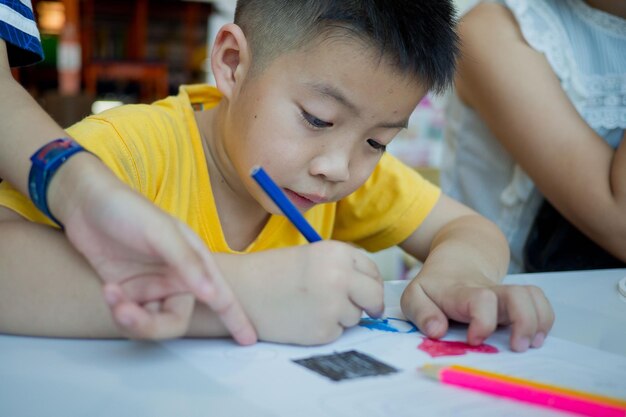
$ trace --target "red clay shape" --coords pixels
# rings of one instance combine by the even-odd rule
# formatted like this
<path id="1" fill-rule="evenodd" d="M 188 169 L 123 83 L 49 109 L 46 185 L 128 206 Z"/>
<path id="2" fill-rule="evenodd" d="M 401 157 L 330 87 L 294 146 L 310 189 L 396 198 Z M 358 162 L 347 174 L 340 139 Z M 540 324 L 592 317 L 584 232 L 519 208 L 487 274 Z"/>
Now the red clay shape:
<path id="1" fill-rule="evenodd" d="M 470 345 L 464 342 L 454 341 L 446 341 L 424 338 L 422 342 L 417 348 L 427 353 L 432 357 L 465 355 L 467 352 L 488 353 L 490 354 L 499 352 L 496 347 L 486 344 L 475 346 Z"/>

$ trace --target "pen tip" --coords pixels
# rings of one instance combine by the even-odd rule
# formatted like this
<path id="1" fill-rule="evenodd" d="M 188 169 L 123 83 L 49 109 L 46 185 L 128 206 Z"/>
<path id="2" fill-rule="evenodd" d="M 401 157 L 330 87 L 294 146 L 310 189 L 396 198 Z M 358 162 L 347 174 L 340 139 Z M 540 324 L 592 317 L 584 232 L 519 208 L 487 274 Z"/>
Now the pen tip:
<path id="1" fill-rule="evenodd" d="M 251 169 L 250 171 L 250 175 L 253 175 L 257 173 L 261 168 L 262 167 L 258 165 L 254 165 Z"/>

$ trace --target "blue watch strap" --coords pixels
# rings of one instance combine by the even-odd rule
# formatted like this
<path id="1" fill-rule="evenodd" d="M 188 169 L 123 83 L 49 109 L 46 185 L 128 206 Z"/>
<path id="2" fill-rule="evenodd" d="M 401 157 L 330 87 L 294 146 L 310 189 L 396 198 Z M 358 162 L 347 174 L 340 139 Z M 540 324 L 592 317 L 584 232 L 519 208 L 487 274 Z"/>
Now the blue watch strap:
<path id="1" fill-rule="evenodd" d="M 52 215 L 49 209 L 47 199 L 47 190 L 50 182 L 59 167 L 64 163 L 72 156 L 81 151 L 86 151 L 82 146 L 73 140 L 68 138 L 59 138 L 48 143 L 36 151 L 31 157 L 32 164 L 29 174 L 29 191 L 30 197 L 36 207 L 51 220 L 63 229 L 63 225 Z"/>

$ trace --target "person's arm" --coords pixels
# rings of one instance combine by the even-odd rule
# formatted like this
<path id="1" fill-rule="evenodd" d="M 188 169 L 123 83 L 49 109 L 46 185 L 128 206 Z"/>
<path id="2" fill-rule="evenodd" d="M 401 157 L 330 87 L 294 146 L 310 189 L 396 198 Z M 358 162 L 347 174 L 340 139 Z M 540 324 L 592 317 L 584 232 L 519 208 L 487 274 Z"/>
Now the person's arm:
<path id="1" fill-rule="evenodd" d="M 460 23 L 460 32 L 463 43 L 463 51 L 456 79 L 456 86 L 460 98 L 477 112 L 516 162 L 526 171 L 543 195 L 574 225 L 595 242 L 621 260 L 626 262 L 626 146 L 623 140 L 616 152 L 587 125 L 569 100 L 544 55 L 531 48 L 525 41 L 513 17 L 505 7 L 493 4 L 484 4 L 475 8 Z"/>
<path id="2" fill-rule="evenodd" d="M 610 186 L 616 199 L 620 201 L 626 201 L 626 130 L 615 153 L 610 175 Z"/>
<path id="3" fill-rule="evenodd" d="M 237 341 L 244 344 L 254 343 L 256 336 L 253 328 L 241 307 L 226 284 L 207 248 L 197 242 L 197 238 L 165 213 L 123 184 L 95 157 L 86 153 L 78 153 L 61 166 L 49 185 L 47 194 L 50 210 L 64 225 L 66 238 L 86 259 L 105 283 L 105 294 L 119 326 L 126 329 L 129 336 L 153 338 L 170 337 L 183 334 L 189 322 L 193 300 L 186 301 L 186 307 L 178 303 L 164 304 L 166 310 L 151 313 L 135 299 L 126 296 L 119 290 L 122 277 L 117 271 L 135 263 L 142 266 L 147 258 L 170 269 L 165 280 L 154 280 L 153 285 L 171 289 L 161 296 L 177 299 L 180 291 L 190 291 L 202 301 L 216 310 Z M 0 136 L 0 177 L 28 196 L 29 157 L 39 148 L 50 141 L 67 135 L 37 104 L 13 78 L 9 66 L 5 41 L 0 40 L 0 113 L 2 128 Z M 119 258 L 124 251 L 132 256 Z"/>
<path id="4" fill-rule="evenodd" d="M 161 336 L 170 332 L 171 322 L 180 320 L 193 304 L 189 293 L 170 297 L 168 302 L 176 304 L 160 315 L 160 319 L 131 326 L 117 326 L 102 296 L 100 279 L 82 255 L 78 253 L 58 230 L 22 219 L 18 214 L 0 206 L 0 260 L 0 333 L 51 337 L 56 336 L 88 338 L 92 337 L 101 338 L 131 336 L 136 338 Z"/>
<path id="5" fill-rule="evenodd" d="M 135 337 L 159 336 L 168 331 L 166 324 L 191 313 L 190 294 L 180 293 L 163 300 L 158 292 L 152 292 L 150 282 L 165 275 L 168 268 L 145 258 L 146 273 L 121 285 L 126 294 L 140 302 L 148 311 L 165 313 L 162 322 L 147 321 L 140 315 L 123 329 L 113 322 L 100 293 L 97 274 L 57 230 L 27 221 L 8 209 L 0 208 L 0 259 L 7 260 L 0 263 L 0 332 L 33 336 L 109 338 L 127 336 L 130 330 Z M 252 321 L 260 339 L 267 341 L 310 345 L 329 342 L 340 336 L 344 329 L 358 323 L 363 311 L 375 316 L 383 312 L 383 285 L 376 266 L 365 254 L 349 245 L 334 241 L 323 241 L 315 244 L 272 250 L 245 255 L 213 254 L 229 285 Z M 223 337 L 229 334 L 218 313 L 196 302 L 189 328 L 183 329 L 188 337 Z M 127 313 L 127 306 L 118 306 L 116 313 L 123 315 Z M 129 273 L 139 275 L 139 265 L 135 263 Z"/>
<path id="6" fill-rule="evenodd" d="M 524 351 L 531 346 L 539 347 L 552 326 L 554 315 L 549 303 L 540 289 L 532 286 L 499 285 L 508 268 L 509 252 L 507 241 L 496 225 L 459 203 L 442 194 L 435 206 L 422 224 L 400 246 L 407 252 L 424 261 L 422 268 L 403 293 L 401 304 L 404 314 L 430 337 L 439 338 L 446 334 L 449 319 L 469 324 L 467 339 L 470 344 L 479 345 L 500 325 L 512 325 L 510 343 L 513 350 Z"/>
<path id="7" fill-rule="evenodd" d="M 67 136 L 63 129 L 59 127 L 13 77 L 9 65 L 5 41 L 0 38 L 0 92 L 0 116 L 2 120 L 2 132 L 0 136 L 0 178 L 7 180 L 24 194 L 28 196 L 28 174 L 30 167 L 29 157 L 38 149 L 46 143 L 54 139 Z"/>

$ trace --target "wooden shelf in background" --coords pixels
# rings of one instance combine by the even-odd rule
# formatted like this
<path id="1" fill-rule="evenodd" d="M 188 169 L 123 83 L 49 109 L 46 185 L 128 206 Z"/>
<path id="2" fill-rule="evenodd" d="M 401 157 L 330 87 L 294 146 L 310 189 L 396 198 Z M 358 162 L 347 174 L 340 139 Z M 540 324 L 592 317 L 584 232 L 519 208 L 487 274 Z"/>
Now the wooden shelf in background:
<path id="1" fill-rule="evenodd" d="M 166 63 L 153 63 L 142 61 L 107 61 L 105 62 L 93 62 L 84 68 L 85 85 L 86 91 L 95 96 L 97 92 L 97 85 L 98 81 L 110 80 L 119 81 L 130 81 L 138 83 L 140 87 L 140 102 L 147 103 L 166 97 L 168 94 L 169 85 L 168 78 L 168 68 Z"/>

